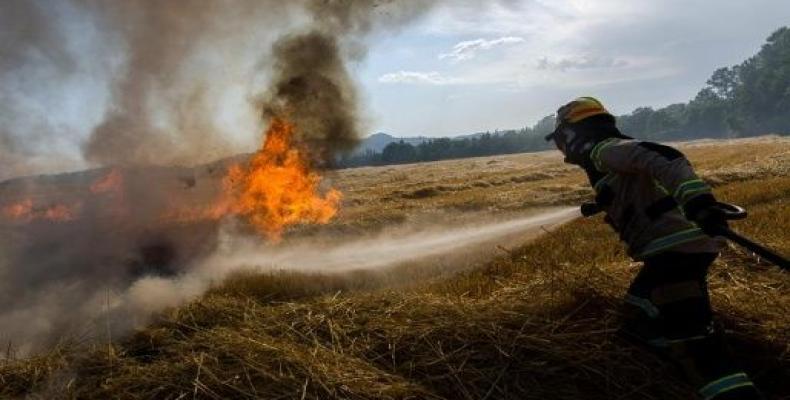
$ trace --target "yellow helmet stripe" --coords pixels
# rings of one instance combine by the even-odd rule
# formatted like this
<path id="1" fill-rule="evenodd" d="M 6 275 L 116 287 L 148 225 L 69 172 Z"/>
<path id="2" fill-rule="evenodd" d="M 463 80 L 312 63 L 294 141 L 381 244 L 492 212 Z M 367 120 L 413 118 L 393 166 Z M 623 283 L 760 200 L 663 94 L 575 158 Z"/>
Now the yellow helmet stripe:
<path id="1" fill-rule="evenodd" d="M 602 108 L 604 108 L 603 104 L 600 101 L 593 97 L 588 96 L 578 97 L 577 101 L 584 102 L 592 102 L 596 104 L 598 106 Z"/>
<path id="2" fill-rule="evenodd" d="M 577 122 L 581 120 L 595 115 L 608 113 L 604 108 L 598 107 L 591 107 L 589 108 L 585 108 L 574 110 L 570 113 L 567 117 L 568 122 L 573 123 Z"/>
<path id="3" fill-rule="evenodd" d="M 586 96 L 584 97 L 579 97 L 559 109 L 557 113 L 557 126 L 563 123 L 576 123 L 586 118 L 598 115 L 611 115 L 601 102 L 593 97 Z"/>

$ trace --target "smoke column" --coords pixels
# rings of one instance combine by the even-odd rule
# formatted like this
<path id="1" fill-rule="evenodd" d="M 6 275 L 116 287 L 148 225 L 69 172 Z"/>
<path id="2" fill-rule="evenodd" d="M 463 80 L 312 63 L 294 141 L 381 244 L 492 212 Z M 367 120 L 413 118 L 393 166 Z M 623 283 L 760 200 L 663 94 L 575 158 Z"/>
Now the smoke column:
<path id="1" fill-rule="evenodd" d="M 356 116 L 356 96 L 350 79 L 340 56 L 337 42 L 333 37 L 315 32 L 287 37 L 276 43 L 274 52 L 276 73 L 274 85 L 267 98 L 262 104 L 263 115 L 268 118 L 280 116 L 295 122 L 297 126 L 298 141 L 311 151 L 317 164 L 326 165 L 331 162 L 333 155 L 339 152 L 352 150 L 357 143 L 359 136 L 358 120 Z"/>
<path id="2" fill-rule="evenodd" d="M 207 48 L 231 48 L 235 52 L 262 45 L 249 41 L 255 27 L 265 27 L 258 40 L 266 41 L 290 30 L 307 32 L 282 36 L 273 47 L 273 53 L 263 58 L 273 64 L 273 84 L 258 97 L 263 118 L 282 113 L 296 122 L 309 148 L 314 149 L 317 163 L 327 163 L 335 152 L 352 150 L 359 137 L 355 87 L 346 70 L 346 59 L 364 56 L 366 35 L 375 27 L 390 28 L 400 25 L 428 10 L 434 1 L 307 0 L 297 1 L 235 1 L 231 3 L 195 0 L 190 2 L 135 1 L 118 3 L 84 0 L 80 4 L 100 17 L 101 23 L 120 28 L 128 59 L 124 70 L 112 84 L 112 103 L 103 121 L 94 129 L 84 147 L 85 159 L 99 165 L 120 164 L 163 164 L 204 162 L 230 152 L 231 148 L 208 116 L 212 115 L 213 100 L 212 95 L 218 74 L 208 74 L 196 65 L 195 57 Z M 300 21 L 302 26 L 292 26 L 284 20 Z M 170 119 L 161 127 L 161 114 Z M 223 58 L 223 62 L 234 63 L 234 58 Z"/>
<path id="3" fill-rule="evenodd" d="M 76 67 L 75 61 L 64 45 L 59 33 L 57 24 L 52 24 L 53 11 L 34 1 L 16 0 L 0 1 L 0 180 L 33 172 L 54 169 L 69 163 L 57 154 L 52 154 L 44 149 L 37 142 L 56 132 L 45 120 L 32 121 L 24 116 L 34 111 L 23 101 L 24 94 L 29 88 L 23 83 L 27 81 L 60 80 L 66 79 L 73 74 Z M 43 153 L 49 153 L 47 157 L 39 157 Z"/>
<path id="4" fill-rule="evenodd" d="M 216 1 L 182 1 L 176 2 L 144 1 L 110 2 L 86 0 L 79 2 L 82 8 L 96 17 L 104 32 L 116 31 L 118 45 L 124 48 L 126 62 L 110 84 L 111 100 L 102 122 L 92 131 L 83 148 L 85 159 L 93 164 L 102 165 L 156 164 L 163 165 L 205 162 L 231 153 L 234 149 L 218 129 L 212 116 L 220 105 L 216 96 L 222 85 L 234 84 L 233 79 L 247 80 L 255 72 L 243 70 L 254 66 L 253 57 L 260 56 L 261 48 L 255 56 L 247 50 L 259 47 L 252 39 L 265 41 L 282 27 L 277 21 L 286 20 L 288 11 L 279 2 L 235 1 L 231 5 Z"/>
<path id="5" fill-rule="evenodd" d="M 216 177 L 215 167 L 183 168 L 171 166 L 201 163 L 242 149 L 246 151 L 268 118 L 279 114 L 292 119 L 317 166 L 330 166 L 335 153 L 350 150 L 359 138 L 358 97 L 346 64 L 364 58 L 370 34 L 396 28 L 428 11 L 435 1 L 301 0 L 163 1 L 145 0 L 110 2 L 95 0 L 9 0 L 0 2 L 0 119 L 0 178 L 79 164 L 79 152 L 60 164 L 55 156 L 31 166 L 34 155 L 50 155 L 38 147 L 67 137 L 91 166 L 121 165 L 122 184 L 113 192 L 92 195 L 88 189 L 111 171 L 106 168 L 77 174 L 0 182 L 0 203 L 36 195 L 36 201 L 58 200 L 80 208 L 79 219 L 60 225 L 38 222 L 20 227 L 0 224 L 0 305 L 0 339 L 23 355 L 48 346 L 67 334 L 102 331 L 93 326 L 111 315 L 113 328 L 121 332 L 145 323 L 147 314 L 173 303 L 157 300 L 157 288 L 138 283 L 150 281 L 150 276 L 186 275 L 217 247 L 221 226 L 210 221 L 179 227 L 160 225 L 155 216 L 165 205 L 205 189 L 207 178 Z M 92 99 L 79 83 L 99 80 L 108 104 L 84 137 L 46 124 L 34 131 L 31 124 L 15 121 L 25 113 L 21 105 L 43 101 L 50 85 L 59 88 L 62 80 L 66 92 L 62 98 Z M 219 124 L 221 111 L 229 102 L 251 114 L 253 122 L 243 134 L 250 140 L 236 140 Z M 39 80 L 19 79 L 35 72 Z M 74 31 L 93 33 L 84 37 Z"/>

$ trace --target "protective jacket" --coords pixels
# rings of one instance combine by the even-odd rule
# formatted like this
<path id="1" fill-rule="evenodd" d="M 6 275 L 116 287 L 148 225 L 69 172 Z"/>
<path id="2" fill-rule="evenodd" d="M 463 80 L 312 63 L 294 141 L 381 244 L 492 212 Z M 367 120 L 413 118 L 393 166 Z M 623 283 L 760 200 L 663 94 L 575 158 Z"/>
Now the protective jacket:
<path id="1" fill-rule="evenodd" d="M 596 203 L 606 214 L 605 219 L 619 234 L 628 247 L 628 254 L 637 261 L 668 251 L 684 253 L 717 253 L 721 248 L 724 240 L 712 238 L 704 233 L 697 225 L 685 217 L 683 207 L 688 201 L 700 195 L 711 193 L 710 187 L 696 175 L 686 157 L 676 149 L 655 143 L 615 138 L 608 138 L 596 144 L 589 153 L 585 168 L 596 193 Z"/>

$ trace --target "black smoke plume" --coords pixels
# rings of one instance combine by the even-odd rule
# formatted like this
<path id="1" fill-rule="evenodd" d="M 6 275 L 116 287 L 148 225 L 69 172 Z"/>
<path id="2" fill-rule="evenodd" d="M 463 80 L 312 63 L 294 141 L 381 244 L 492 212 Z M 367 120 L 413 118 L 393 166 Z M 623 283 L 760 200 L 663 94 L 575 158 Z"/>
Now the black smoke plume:
<path id="1" fill-rule="evenodd" d="M 274 83 L 261 105 L 265 118 L 282 117 L 293 121 L 297 124 L 298 141 L 309 149 L 317 164 L 324 166 L 330 165 L 334 155 L 340 152 L 349 151 L 355 147 L 360 137 L 355 90 L 341 57 L 337 41 L 334 37 L 315 31 L 309 33 L 285 37 L 276 43 L 273 54 L 275 61 Z"/>
<path id="2" fill-rule="evenodd" d="M 0 183 L 0 211 L 11 203 L 32 199 L 38 212 L 58 202 L 75 208 L 75 218 L 61 224 L 43 220 L 19 223 L 0 214 L 0 298 L 0 343 L 10 343 L 20 356 L 49 345 L 76 332 L 100 337 L 105 325 L 111 326 L 115 334 L 145 323 L 147 314 L 201 293 L 206 282 L 193 279 L 201 259 L 218 247 L 224 227 L 217 221 L 163 222 L 159 216 L 170 204 L 205 199 L 220 184 L 224 163 L 199 164 L 238 151 L 254 151 L 254 147 L 240 148 L 217 127 L 216 118 L 225 86 L 247 87 L 249 113 L 264 117 L 248 136 L 255 139 L 268 118 L 281 115 L 297 125 L 302 144 L 308 148 L 317 165 L 329 167 L 334 154 L 352 149 L 361 134 L 358 97 L 347 65 L 364 57 L 370 34 L 398 27 L 427 11 L 435 1 L 303 0 L 185 0 L 180 1 L 10 0 L 0 2 L 0 101 L 0 177 L 48 170 L 44 163 L 27 168 L 39 145 L 62 134 L 54 129 L 29 132 L 15 121 L 21 110 L 8 105 L 31 99 L 11 82 L 40 67 L 52 72 L 49 76 L 88 75 L 85 65 L 95 66 L 107 78 L 108 104 L 101 119 L 82 142 L 82 154 L 89 165 L 102 166 L 116 165 L 123 181 L 115 191 L 96 194 L 90 188 L 113 172 L 107 168 L 80 173 L 11 180 Z M 89 28 L 98 31 L 104 51 L 97 51 L 99 59 L 87 60 L 73 48 L 82 42 L 64 33 L 63 26 Z M 47 80 L 35 81 L 37 90 L 46 89 Z"/>

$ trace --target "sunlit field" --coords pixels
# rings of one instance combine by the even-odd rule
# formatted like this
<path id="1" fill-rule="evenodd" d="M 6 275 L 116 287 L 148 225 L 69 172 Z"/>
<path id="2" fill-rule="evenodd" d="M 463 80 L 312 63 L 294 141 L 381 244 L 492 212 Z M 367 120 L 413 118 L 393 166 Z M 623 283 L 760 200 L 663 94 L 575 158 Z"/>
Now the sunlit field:
<path id="1" fill-rule="evenodd" d="M 247 271 L 232 274 L 192 302 L 160 312 L 147 327 L 124 337 L 109 337 L 93 342 L 65 336 L 61 344 L 27 359 L 15 359 L 10 348 L 0 366 L 0 398 L 161 399 L 253 399 L 654 399 L 691 398 L 693 393 L 669 362 L 616 336 L 621 296 L 640 265 L 629 260 L 616 236 L 599 216 L 480 241 L 448 253 L 405 258 L 374 269 L 351 265 L 334 269 Z M 339 243 L 373 237 L 385 240 L 402 232 L 442 232 L 497 223 L 576 205 L 592 197 L 582 172 L 563 163 L 557 151 L 393 166 L 356 168 L 329 172 L 328 179 L 343 195 L 339 215 L 328 224 L 296 227 L 285 232 L 284 243 L 317 238 L 323 243 Z M 790 397 L 790 280 L 785 273 L 732 244 L 711 268 L 710 285 L 714 307 L 733 348 L 758 386 L 772 398 Z M 764 137 L 731 141 L 708 141 L 679 144 L 702 177 L 712 184 L 718 199 L 748 207 L 749 219 L 732 223 L 734 229 L 790 256 L 790 138 Z"/>

